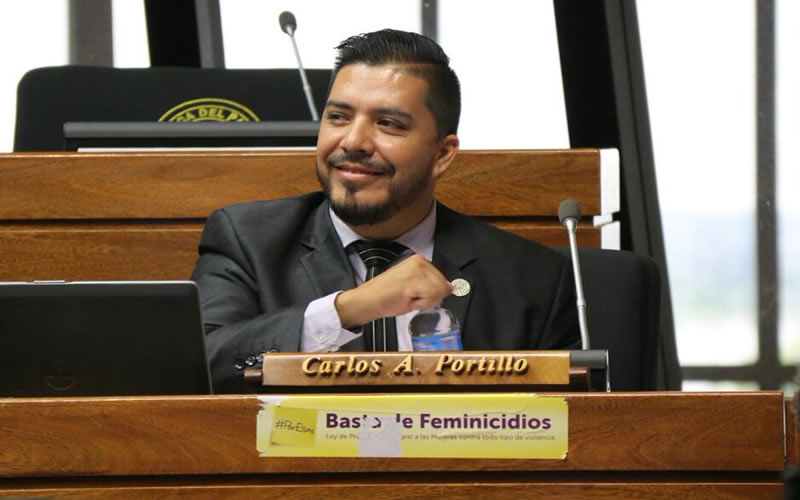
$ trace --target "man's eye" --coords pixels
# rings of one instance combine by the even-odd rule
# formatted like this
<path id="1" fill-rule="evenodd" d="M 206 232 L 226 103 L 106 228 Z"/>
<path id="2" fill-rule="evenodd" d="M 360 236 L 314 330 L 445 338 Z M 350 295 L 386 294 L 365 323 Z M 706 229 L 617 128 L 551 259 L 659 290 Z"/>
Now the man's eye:
<path id="1" fill-rule="evenodd" d="M 327 119 L 330 121 L 341 121 L 346 119 L 346 117 L 343 113 L 337 112 L 328 112 L 327 115 Z"/>
<path id="2" fill-rule="evenodd" d="M 397 122 L 393 120 L 384 119 L 378 121 L 378 124 L 383 127 L 391 128 L 392 129 L 404 130 L 407 128 L 401 123 Z"/>

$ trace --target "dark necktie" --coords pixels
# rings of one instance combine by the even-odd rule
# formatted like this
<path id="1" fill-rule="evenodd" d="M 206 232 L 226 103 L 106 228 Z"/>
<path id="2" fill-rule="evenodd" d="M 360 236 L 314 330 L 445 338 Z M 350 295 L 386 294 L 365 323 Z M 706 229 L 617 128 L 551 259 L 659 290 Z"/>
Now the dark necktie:
<path id="1" fill-rule="evenodd" d="M 395 242 L 384 242 L 359 240 L 351 244 L 367 267 L 365 281 L 373 278 L 377 275 L 386 270 L 397 257 L 405 251 L 407 247 Z M 383 352 L 388 351 L 397 351 L 398 347 L 397 340 L 396 322 L 394 316 L 375 320 L 363 326 L 364 337 L 367 351 Z"/>

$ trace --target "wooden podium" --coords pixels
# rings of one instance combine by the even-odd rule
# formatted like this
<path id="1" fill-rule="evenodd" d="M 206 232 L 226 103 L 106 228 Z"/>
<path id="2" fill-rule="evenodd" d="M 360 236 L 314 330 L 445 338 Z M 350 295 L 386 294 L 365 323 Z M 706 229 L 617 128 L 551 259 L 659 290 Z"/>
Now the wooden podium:
<path id="1" fill-rule="evenodd" d="M 260 498 L 268 495 L 298 498 L 376 497 L 380 498 L 463 497 L 478 495 L 515 498 L 542 496 L 553 498 L 621 497 L 628 498 L 780 498 L 784 465 L 784 397 L 779 391 L 744 393 L 555 393 L 569 401 L 569 447 L 565 460 L 369 458 L 260 458 L 256 450 L 255 433 L 259 401 L 256 396 L 152 397 L 38 399 L 0 399 L 0 497 L 79 498 Z M 796 454 L 796 442 L 791 431 L 790 452 Z"/>

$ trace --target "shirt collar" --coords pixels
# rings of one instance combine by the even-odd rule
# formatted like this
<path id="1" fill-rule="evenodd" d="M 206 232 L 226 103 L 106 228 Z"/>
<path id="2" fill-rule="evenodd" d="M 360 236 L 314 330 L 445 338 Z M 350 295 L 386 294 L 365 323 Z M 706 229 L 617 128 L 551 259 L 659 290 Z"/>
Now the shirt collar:
<path id="1" fill-rule="evenodd" d="M 430 259 L 430 255 L 434 236 L 436 220 L 436 202 L 434 202 L 426 217 L 418 224 L 408 231 L 393 240 L 404 245 L 414 253 L 425 255 Z M 354 241 L 365 239 L 351 228 L 335 214 L 332 208 L 328 208 L 334 228 L 338 235 L 344 248 L 348 247 Z"/>

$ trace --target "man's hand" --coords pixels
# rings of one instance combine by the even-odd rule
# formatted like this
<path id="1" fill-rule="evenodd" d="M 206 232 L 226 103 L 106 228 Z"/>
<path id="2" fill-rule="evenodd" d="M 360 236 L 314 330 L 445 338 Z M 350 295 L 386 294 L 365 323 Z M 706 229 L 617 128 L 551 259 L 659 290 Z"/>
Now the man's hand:
<path id="1" fill-rule="evenodd" d="M 452 285 L 428 260 L 419 255 L 413 255 L 372 279 L 365 282 L 353 289 L 340 293 L 334 302 L 343 328 L 350 328 L 365 324 L 378 318 L 395 316 L 407 313 L 413 310 L 421 310 L 436 306 L 446 297 L 452 293 Z"/>

